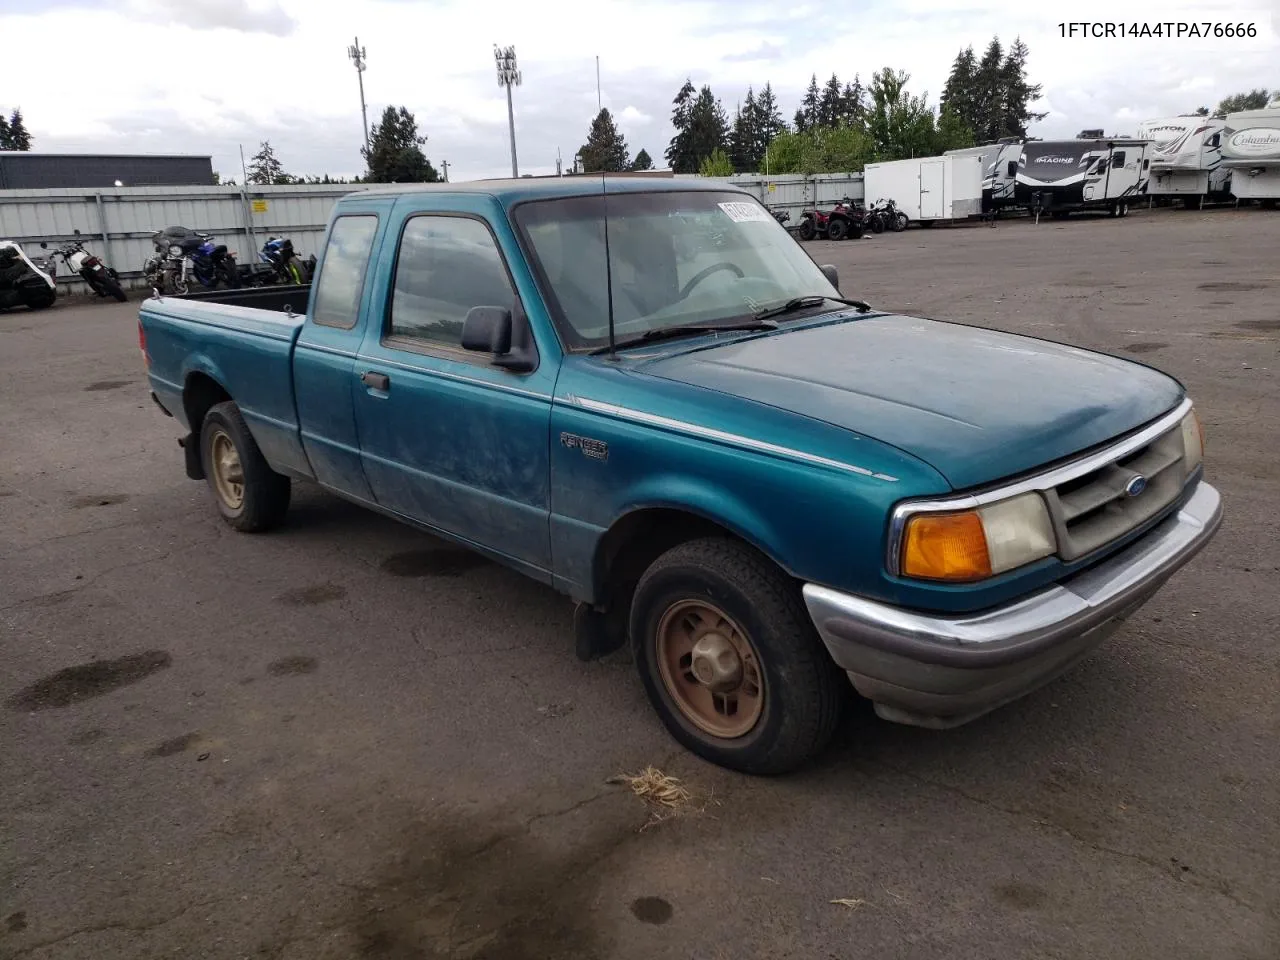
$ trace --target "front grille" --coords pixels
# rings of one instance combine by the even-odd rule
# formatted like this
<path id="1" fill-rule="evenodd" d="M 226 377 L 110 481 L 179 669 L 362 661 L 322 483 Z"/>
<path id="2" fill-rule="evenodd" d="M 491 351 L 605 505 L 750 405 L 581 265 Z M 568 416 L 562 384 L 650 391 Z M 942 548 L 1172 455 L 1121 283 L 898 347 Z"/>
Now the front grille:
<path id="1" fill-rule="evenodd" d="M 1180 427 L 1175 426 L 1147 445 L 1089 473 L 1064 482 L 1044 492 L 1059 545 L 1058 557 L 1067 562 L 1074 561 L 1112 542 L 1146 522 L 1172 503 L 1182 490 L 1185 479 L 1183 438 Z M 1130 484 L 1137 478 L 1145 478 L 1145 488 L 1135 495 Z"/>

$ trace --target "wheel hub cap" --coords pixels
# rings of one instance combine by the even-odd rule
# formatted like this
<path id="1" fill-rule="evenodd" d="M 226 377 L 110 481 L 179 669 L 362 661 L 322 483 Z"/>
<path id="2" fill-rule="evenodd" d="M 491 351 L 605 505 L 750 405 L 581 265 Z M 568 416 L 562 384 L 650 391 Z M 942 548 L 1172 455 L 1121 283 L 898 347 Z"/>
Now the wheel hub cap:
<path id="1" fill-rule="evenodd" d="M 698 681 L 715 692 L 722 693 L 735 689 L 740 683 L 742 675 L 742 662 L 732 643 L 725 637 L 717 633 L 708 633 L 698 640 L 692 648 L 691 670 Z"/>

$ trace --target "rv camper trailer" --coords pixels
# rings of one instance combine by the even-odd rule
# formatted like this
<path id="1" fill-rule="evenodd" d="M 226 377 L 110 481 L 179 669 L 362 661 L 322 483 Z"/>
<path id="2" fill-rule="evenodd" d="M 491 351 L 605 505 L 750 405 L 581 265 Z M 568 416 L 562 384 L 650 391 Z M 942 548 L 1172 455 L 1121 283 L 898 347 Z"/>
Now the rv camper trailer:
<path id="1" fill-rule="evenodd" d="M 1181 198 L 1186 206 L 1202 206 L 1206 200 L 1221 201 L 1230 199 L 1231 168 L 1223 164 L 1222 144 L 1225 120 L 1191 115 L 1145 121 L 1138 126 L 1137 136 L 1152 141 L 1150 154 L 1151 164 L 1148 194 L 1156 199 Z"/>
<path id="2" fill-rule="evenodd" d="M 1017 164 L 1022 148 L 1023 140 L 1019 138 L 1006 138 L 983 146 L 946 151 L 944 155 L 957 156 L 978 156 L 981 160 L 983 173 L 982 190 L 982 213 L 997 213 L 1014 205 L 1014 190 Z"/>
<path id="3" fill-rule="evenodd" d="M 1149 141 L 1135 138 L 1092 138 L 1054 141 L 1031 140 L 1022 145 L 1016 172 L 1015 203 L 1033 212 L 1042 211 L 1063 217 L 1074 210 L 1108 210 L 1112 216 L 1125 216 L 1132 202 L 1146 193 L 1150 166 Z"/>
<path id="4" fill-rule="evenodd" d="M 1280 96 L 1263 109 L 1246 111 L 1230 114 L 1226 117 L 1222 143 L 1223 164 L 1231 170 L 1232 184 L 1231 191 L 1238 200 L 1259 200 L 1272 207 L 1280 196 Z"/>
<path id="5" fill-rule="evenodd" d="M 964 219 L 982 214 L 982 166 L 980 157 L 944 155 L 866 164 L 863 172 L 864 194 L 868 206 L 885 199 L 892 199 L 900 211 L 906 214 L 910 222 L 930 226 L 937 222 Z"/>

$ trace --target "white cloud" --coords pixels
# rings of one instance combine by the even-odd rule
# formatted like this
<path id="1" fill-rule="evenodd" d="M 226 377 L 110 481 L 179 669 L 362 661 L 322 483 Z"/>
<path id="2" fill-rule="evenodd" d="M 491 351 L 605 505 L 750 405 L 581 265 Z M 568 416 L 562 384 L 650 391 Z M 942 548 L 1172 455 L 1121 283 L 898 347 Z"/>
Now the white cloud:
<path id="1" fill-rule="evenodd" d="M 5 36 L 3 107 L 22 106 L 39 149 L 210 153 L 223 174 L 238 173 L 240 144 L 249 155 L 267 138 L 292 172 L 357 174 L 362 136 L 356 77 L 345 51 L 357 32 L 370 57 L 364 78 L 371 122 L 387 104 L 404 105 L 416 114 L 432 161 L 449 160 L 453 179 L 500 175 L 508 168 L 506 100 L 495 79 L 492 45 L 516 45 L 525 84 L 514 91 L 519 158 L 524 172 L 551 172 L 557 152 L 571 158 L 596 111 L 596 54 L 601 58 L 602 101 L 616 114 L 631 147 L 660 159 L 670 137 L 671 99 L 687 75 L 698 85 L 710 83 L 730 114 L 747 90 L 771 81 L 786 117 L 794 112 L 811 73 L 848 79 L 887 65 L 909 72 L 911 90 L 936 100 L 957 50 L 968 44 L 980 51 L 996 33 L 1006 44 L 1019 34 L 1030 48 L 1031 81 L 1043 84 L 1047 119 L 1032 132 L 1042 136 L 1068 136 L 1088 126 L 1122 133 L 1140 119 L 1191 110 L 1243 89 L 1280 86 L 1280 46 L 1271 27 L 1280 25 L 1280 0 L 1134 0 L 1108 8 L 1057 14 L 1020 0 L 877 0 L 858 6 L 806 3 L 790 6 L 759 0 L 565 0 L 554 8 L 499 0 L 483 8 L 465 0 L 422 3 L 387 0 L 316 0 L 302 7 L 279 0 L 209 0 L 204 5 L 165 0 L 48 0 L 46 4 L 0 9 L 0 36 Z M 1067 19 L 1259 22 L 1260 36 L 1250 39 L 1100 39 L 1062 37 L 1057 23 Z M 56 56 L 37 38 L 56 37 Z M 85 82 L 92 82 L 93 106 L 86 107 Z"/>

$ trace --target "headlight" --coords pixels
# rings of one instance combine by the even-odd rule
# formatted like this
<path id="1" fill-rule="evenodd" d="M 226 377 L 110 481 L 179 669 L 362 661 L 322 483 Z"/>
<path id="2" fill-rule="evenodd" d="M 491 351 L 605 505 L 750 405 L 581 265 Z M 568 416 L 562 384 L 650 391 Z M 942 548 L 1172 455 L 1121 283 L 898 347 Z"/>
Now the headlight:
<path id="1" fill-rule="evenodd" d="M 1202 462 L 1204 449 L 1203 427 L 1193 407 L 1181 421 L 1181 429 L 1184 448 L 1185 466 L 1186 474 L 1190 475 Z"/>
<path id="2" fill-rule="evenodd" d="M 182 250 L 181 245 L 174 245 L 170 245 L 169 250 L 169 255 L 174 257 L 182 255 Z"/>
<path id="3" fill-rule="evenodd" d="M 952 512 L 922 512 L 909 517 L 903 530 L 899 565 L 901 575 L 918 579 L 966 582 L 988 578 L 1054 554 L 1056 542 L 1046 504 L 1038 493 L 1028 493 L 966 511 Z"/>

